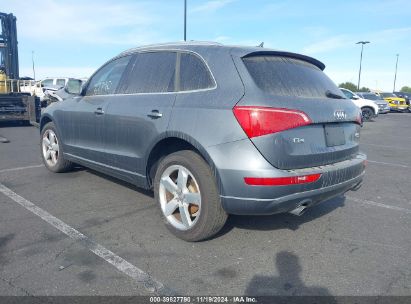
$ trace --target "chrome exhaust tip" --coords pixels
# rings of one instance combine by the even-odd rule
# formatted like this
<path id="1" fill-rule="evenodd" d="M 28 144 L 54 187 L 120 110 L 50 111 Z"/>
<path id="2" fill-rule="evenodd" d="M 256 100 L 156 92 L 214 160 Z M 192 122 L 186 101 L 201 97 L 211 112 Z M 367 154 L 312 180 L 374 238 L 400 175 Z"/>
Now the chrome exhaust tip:
<path id="1" fill-rule="evenodd" d="M 294 215 L 300 216 L 303 215 L 308 207 L 312 202 L 311 200 L 305 200 L 301 202 L 300 202 L 297 208 L 294 209 L 288 212 Z"/>
<path id="2" fill-rule="evenodd" d="M 360 182 L 358 183 L 349 190 L 353 191 L 356 191 L 360 189 L 362 185 L 362 182 Z"/>

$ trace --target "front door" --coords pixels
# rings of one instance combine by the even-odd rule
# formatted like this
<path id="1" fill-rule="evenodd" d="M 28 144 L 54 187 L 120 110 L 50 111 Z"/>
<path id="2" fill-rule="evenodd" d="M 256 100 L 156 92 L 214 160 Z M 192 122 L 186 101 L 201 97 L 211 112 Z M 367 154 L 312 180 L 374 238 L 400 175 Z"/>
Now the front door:
<path id="1" fill-rule="evenodd" d="M 78 97 L 71 103 L 71 107 L 67 107 L 65 111 L 65 116 L 71 121 L 66 127 L 65 133 L 66 152 L 80 158 L 98 163 L 106 164 L 109 157 L 105 151 L 105 142 L 104 140 L 107 127 L 106 120 L 106 115 L 107 107 L 110 101 L 116 98 L 116 91 L 121 78 L 130 60 L 131 56 L 125 56 L 109 62 L 96 72 L 91 78 L 83 96 Z"/>

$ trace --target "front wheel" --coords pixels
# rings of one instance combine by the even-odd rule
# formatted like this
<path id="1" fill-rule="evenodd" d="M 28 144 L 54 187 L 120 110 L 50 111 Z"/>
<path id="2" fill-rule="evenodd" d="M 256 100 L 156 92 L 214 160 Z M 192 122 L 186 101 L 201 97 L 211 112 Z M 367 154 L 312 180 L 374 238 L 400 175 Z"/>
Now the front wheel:
<path id="1" fill-rule="evenodd" d="M 173 234 L 182 239 L 188 241 L 199 241 L 209 238 L 217 233 L 224 225 L 227 218 L 227 213 L 222 208 L 219 194 L 215 179 L 208 165 L 201 156 L 194 152 L 189 150 L 184 150 L 173 153 L 164 158 L 160 163 L 157 169 L 154 182 L 154 190 L 155 198 L 159 205 L 161 211 L 161 215 L 167 227 Z"/>
<path id="2" fill-rule="evenodd" d="M 42 158 L 45 165 L 50 171 L 57 172 L 65 172 L 71 169 L 73 165 L 70 161 L 64 159 L 62 151 L 61 143 L 57 135 L 56 129 L 53 123 L 49 121 L 44 127 L 41 132 L 41 140 L 40 144 L 41 146 Z"/>

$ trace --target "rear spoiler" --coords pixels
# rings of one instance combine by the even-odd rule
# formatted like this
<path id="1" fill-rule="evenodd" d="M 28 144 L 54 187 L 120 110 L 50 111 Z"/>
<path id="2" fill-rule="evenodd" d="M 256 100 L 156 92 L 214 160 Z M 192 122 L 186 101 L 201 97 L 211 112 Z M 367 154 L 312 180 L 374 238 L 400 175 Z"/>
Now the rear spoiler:
<path id="1" fill-rule="evenodd" d="M 318 67 L 319 69 L 324 70 L 325 68 L 325 64 L 318 60 L 311 57 L 300 54 L 289 52 L 281 51 L 265 50 L 261 50 L 263 51 L 259 51 L 251 52 L 242 57 L 243 58 L 258 56 L 279 56 L 292 58 L 302 60 L 312 64 Z"/>

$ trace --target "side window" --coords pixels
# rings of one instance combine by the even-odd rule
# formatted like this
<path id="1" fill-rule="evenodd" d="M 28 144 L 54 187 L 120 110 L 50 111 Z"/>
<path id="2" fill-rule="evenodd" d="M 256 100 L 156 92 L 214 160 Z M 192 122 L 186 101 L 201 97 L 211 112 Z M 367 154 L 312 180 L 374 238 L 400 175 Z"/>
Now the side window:
<path id="1" fill-rule="evenodd" d="M 65 85 L 65 81 L 66 83 L 65 79 L 57 79 L 56 81 L 56 85 L 64 87 Z"/>
<path id="2" fill-rule="evenodd" d="M 122 76 L 130 60 L 131 56 L 126 56 L 114 60 L 110 62 L 100 69 L 91 79 L 86 92 L 86 96 L 114 94 L 116 90 Z"/>
<path id="3" fill-rule="evenodd" d="M 141 93 L 152 93 L 173 92 L 174 90 L 175 69 L 176 61 L 176 52 L 163 52 L 155 52 L 139 53 L 134 56 L 133 61 L 130 65 L 130 68 L 119 89 L 119 92 L 126 94 Z"/>
<path id="4" fill-rule="evenodd" d="M 208 69 L 202 60 L 196 56 L 192 54 L 188 53 L 181 53 L 180 66 L 180 91 L 184 91 L 204 89 L 210 88 L 214 87 L 214 82 Z"/>

